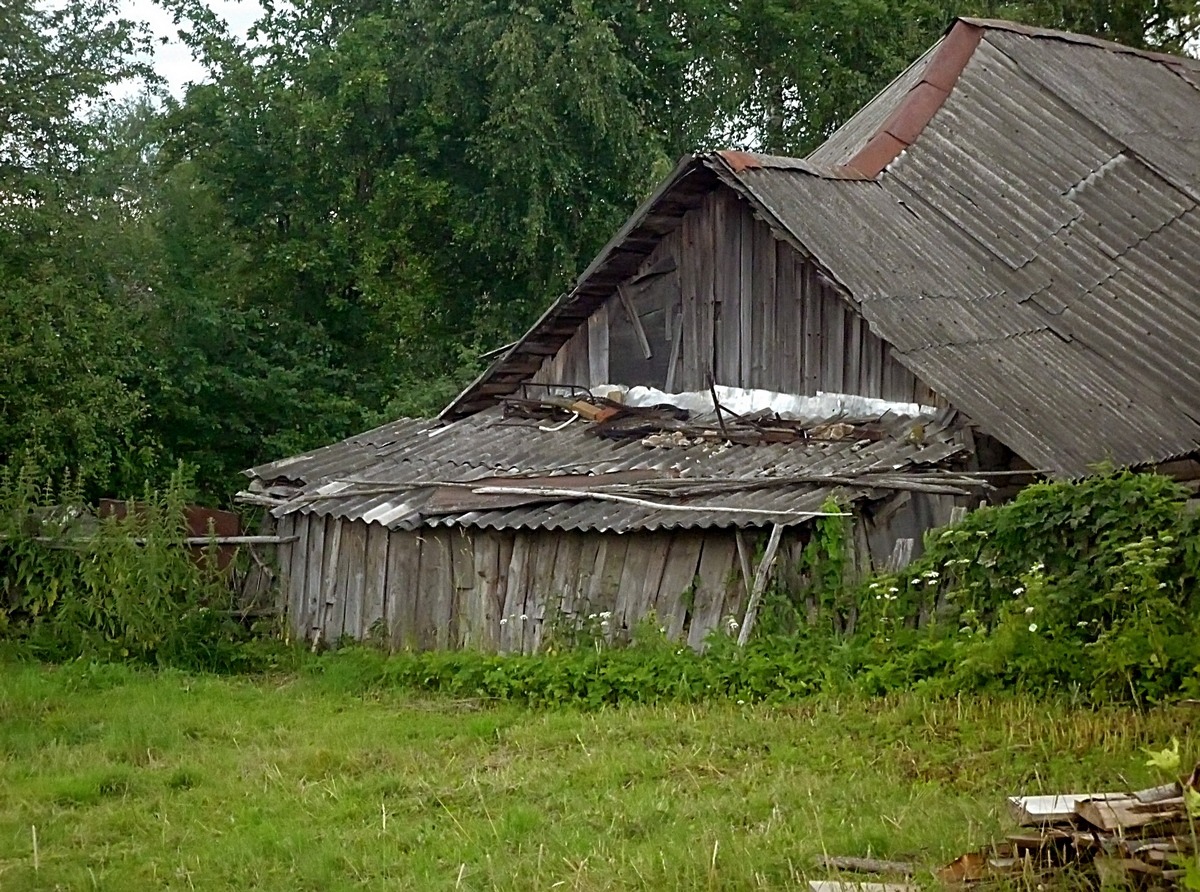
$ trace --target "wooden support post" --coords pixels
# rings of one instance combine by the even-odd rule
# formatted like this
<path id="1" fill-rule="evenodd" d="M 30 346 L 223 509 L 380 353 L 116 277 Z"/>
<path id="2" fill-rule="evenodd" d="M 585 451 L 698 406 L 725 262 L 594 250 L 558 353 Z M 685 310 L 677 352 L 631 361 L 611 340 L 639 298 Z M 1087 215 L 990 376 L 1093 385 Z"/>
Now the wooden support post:
<path id="1" fill-rule="evenodd" d="M 738 640 L 739 647 L 743 647 L 747 644 L 754 625 L 762 596 L 769 581 L 772 567 L 779 547 L 784 527 L 778 523 L 773 526 L 763 557 L 757 569 Z"/>

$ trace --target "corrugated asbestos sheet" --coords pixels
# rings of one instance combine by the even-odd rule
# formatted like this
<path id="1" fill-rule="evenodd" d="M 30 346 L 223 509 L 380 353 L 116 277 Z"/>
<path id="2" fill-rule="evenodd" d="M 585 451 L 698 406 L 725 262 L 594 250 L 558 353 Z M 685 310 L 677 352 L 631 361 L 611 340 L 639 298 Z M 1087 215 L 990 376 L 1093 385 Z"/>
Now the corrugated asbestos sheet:
<path id="1" fill-rule="evenodd" d="M 898 358 L 930 386 L 1029 462 L 1063 476 L 1084 473 L 1096 463 L 1151 464 L 1195 451 L 1200 443 L 1200 200 L 1200 91 L 1195 84 L 1196 62 L 1132 51 L 1099 41 L 990 23 L 973 23 L 985 31 L 949 94 L 915 139 L 871 183 L 847 183 L 775 169 L 747 167 L 724 176 L 782 230 L 798 239 L 840 284 L 877 334 L 901 350 Z M 906 94 L 897 87 L 875 101 L 902 105 Z M 818 150 L 811 159 L 829 162 L 846 156 Z M 833 138 L 834 145 L 862 142 L 857 133 Z M 888 117 L 883 107 L 871 119 Z"/>
<path id="2" fill-rule="evenodd" d="M 917 427 L 911 419 L 884 415 L 880 423 L 890 434 L 882 439 L 805 440 L 798 443 L 740 446 L 711 441 L 649 446 L 640 441 L 608 441 L 591 435 L 584 420 L 557 429 L 531 418 L 507 418 L 499 406 L 445 426 L 435 422 L 401 422 L 310 455 L 253 469 L 260 491 L 291 498 L 274 513 L 312 513 L 379 523 L 393 529 L 446 525 L 515 529 L 623 531 L 804 523 L 835 490 L 843 503 L 887 493 L 896 479 L 930 471 L 966 451 L 953 410 Z M 550 493 L 546 490 L 601 491 L 649 505 Z M 538 488 L 536 493 L 479 492 L 480 488 Z M 925 476 L 929 485 L 938 485 L 938 476 Z"/>

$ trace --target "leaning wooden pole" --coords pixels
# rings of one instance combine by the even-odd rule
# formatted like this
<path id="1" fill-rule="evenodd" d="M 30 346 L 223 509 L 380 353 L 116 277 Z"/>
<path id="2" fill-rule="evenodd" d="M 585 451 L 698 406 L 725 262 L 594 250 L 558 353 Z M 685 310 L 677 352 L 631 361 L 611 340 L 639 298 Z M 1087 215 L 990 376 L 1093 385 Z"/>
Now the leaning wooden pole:
<path id="1" fill-rule="evenodd" d="M 742 625 L 739 633 L 738 646 L 743 647 L 747 644 L 755 623 L 760 603 L 770 578 L 772 569 L 781 540 L 784 527 L 778 523 L 773 525 L 763 557 L 757 569 Z"/>

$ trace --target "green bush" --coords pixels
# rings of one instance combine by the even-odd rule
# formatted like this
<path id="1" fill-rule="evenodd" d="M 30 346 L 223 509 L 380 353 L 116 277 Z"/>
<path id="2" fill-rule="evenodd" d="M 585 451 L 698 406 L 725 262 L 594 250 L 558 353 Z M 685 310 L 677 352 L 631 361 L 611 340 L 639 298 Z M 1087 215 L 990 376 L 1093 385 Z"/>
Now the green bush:
<path id="1" fill-rule="evenodd" d="M 899 575 L 873 579 L 860 591 L 861 612 L 874 657 L 862 671 L 872 687 L 896 687 L 921 682 L 942 690 L 1021 689 L 1035 692 L 1068 689 L 1092 699 L 1156 700 L 1200 690 L 1200 623 L 1197 616 L 1200 528 L 1187 506 L 1188 490 L 1163 476 L 1123 472 L 1102 474 L 1077 483 L 1046 483 L 1028 487 L 1012 503 L 976 510 L 954 527 L 931 534 L 924 556 Z M 925 629 L 913 630 L 912 617 L 932 617 Z"/>
<path id="2" fill-rule="evenodd" d="M 80 658 L 168 665 L 182 668 L 231 670 L 247 666 L 251 652 L 240 647 L 248 635 L 232 617 L 232 593 L 225 575 L 217 569 L 214 551 L 197 558 L 195 551 L 185 547 L 185 510 L 190 494 L 187 476 L 180 469 L 162 492 L 148 489 L 126 515 L 97 518 L 82 509 L 79 493 L 68 486 L 55 490 L 41 484 L 29 469 L 0 477 L 0 634 L 39 658 L 59 661 Z"/>

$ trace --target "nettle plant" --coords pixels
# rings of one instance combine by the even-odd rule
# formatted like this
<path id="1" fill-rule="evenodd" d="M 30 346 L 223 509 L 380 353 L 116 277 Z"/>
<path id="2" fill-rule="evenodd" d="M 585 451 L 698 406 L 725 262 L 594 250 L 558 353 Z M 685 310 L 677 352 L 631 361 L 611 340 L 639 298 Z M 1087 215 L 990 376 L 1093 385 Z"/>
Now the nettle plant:
<path id="1" fill-rule="evenodd" d="M 191 496 L 188 475 L 180 468 L 162 491 L 148 487 L 123 516 L 96 517 L 86 510 L 78 490 L 70 486 L 54 487 L 39 482 L 34 470 L 0 475 L 0 632 L 45 659 L 64 660 L 82 657 L 207 669 L 237 669 L 242 657 L 235 646 L 245 636 L 231 617 L 232 593 L 224 574 L 218 570 L 215 551 L 198 555 L 186 546 L 185 510 Z"/>

